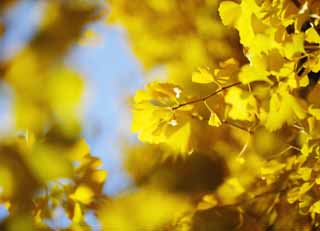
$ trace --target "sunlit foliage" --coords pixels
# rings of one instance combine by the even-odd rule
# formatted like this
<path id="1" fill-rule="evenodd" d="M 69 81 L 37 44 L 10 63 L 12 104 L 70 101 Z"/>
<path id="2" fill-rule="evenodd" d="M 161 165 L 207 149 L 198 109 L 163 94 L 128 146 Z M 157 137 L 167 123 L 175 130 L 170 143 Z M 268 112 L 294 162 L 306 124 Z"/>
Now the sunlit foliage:
<path id="1" fill-rule="evenodd" d="M 135 0 L 80 1 L 46 1 L 44 12 L 38 29 L 29 43 L 12 58 L 0 63 L 0 79 L 12 90 L 12 104 L 15 127 L 13 132 L 0 137 L 0 203 L 9 210 L 0 227 L 2 230 L 52 230 L 58 214 L 65 216 L 69 230 L 94 230 L 101 225 L 102 230 L 179 230 L 183 231 L 232 230 L 320 230 L 320 89 L 318 81 L 320 75 L 320 2 L 316 0 Z M 131 100 L 132 118 L 131 130 L 141 142 L 123 145 L 124 166 L 132 181 L 130 188 L 114 197 L 107 197 L 101 190 L 108 174 L 100 168 L 102 162 L 91 154 L 81 134 L 81 98 L 85 87 L 80 74 L 66 65 L 63 60 L 74 44 L 88 45 L 99 40 L 99 35 L 84 29 L 87 24 L 105 16 L 104 2 L 107 6 L 107 23 L 121 25 L 125 30 L 133 50 L 145 69 L 146 87 L 137 91 Z M 91 227 L 85 217 L 92 212 L 101 223 Z M 6 12 L 17 1 L 3 1 L 0 8 L 1 13 Z M 6 33 L 5 25 L 0 23 L 0 36 Z"/>
<path id="2" fill-rule="evenodd" d="M 316 230 L 320 227 L 319 160 L 319 118 L 320 108 L 318 80 L 320 76 L 320 2 L 313 0 L 266 0 L 216 1 L 212 0 L 186 1 L 154 1 L 150 0 L 132 1 L 110 0 L 111 14 L 109 21 L 124 26 L 134 51 L 142 62 L 146 70 L 165 70 L 159 73 L 167 78 L 148 79 L 146 89 L 137 91 L 132 103 L 133 118 L 132 129 L 145 144 L 126 148 L 126 168 L 141 192 L 152 189 L 168 192 L 172 195 L 187 196 L 192 209 L 186 209 L 177 220 L 175 216 L 162 228 L 178 230 Z M 205 177 L 211 179 L 195 191 L 190 189 Z M 205 158 L 208 165 L 199 165 L 194 156 Z M 117 213 L 117 219 L 123 219 L 124 214 Z M 208 177 L 215 171 L 215 178 Z M 135 224 L 140 227 L 145 224 Z M 141 202 L 148 199 L 144 197 Z"/>

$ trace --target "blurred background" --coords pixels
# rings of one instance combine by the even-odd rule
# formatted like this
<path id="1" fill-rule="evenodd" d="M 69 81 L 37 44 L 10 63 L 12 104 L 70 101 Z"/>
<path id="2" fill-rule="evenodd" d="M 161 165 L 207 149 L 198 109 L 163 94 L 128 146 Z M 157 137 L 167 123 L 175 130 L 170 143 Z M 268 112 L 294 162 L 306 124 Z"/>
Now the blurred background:
<path id="1" fill-rule="evenodd" d="M 126 36 L 123 30 L 115 26 L 106 25 L 104 18 L 94 23 L 87 25 L 88 36 L 84 35 L 79 43 L 75 44 L 65 61 L 67 65 L 79 71 L 85 79 L 84 107 L 83 112 L 84 137 L 89 145 L 92 155 L 97 156 L 102 159 L 103 164 L 103 168 L 108 170 L 108 178 L 104 191 L 110 195 L 113 195 L 122 190 L 131 183 L 130 182 L 122 169 L 121 158 L 121 148 L 120 139 L 125 137 L 134 141 L 135 139 L 134 135 L 130 134 L 130 116 L 128 100 L 128 96 L 132 95 L 137 89 L 142 87 L 141 67 L 133 55 L 129 47 Z M 4 14 L 2 19 L 8 29 L 0 40 L 0 56 L 1 60 L 9 59 L 19 52 L 34 34 L 41 19 L 45 1 L 39 1 L 25 0 L 17 3 Z M 11 114 L 10 103 L 10 90 L 3 82 L 0 86 L 0 126 L 2 134 L 9 130 L 13 123 Z"/>

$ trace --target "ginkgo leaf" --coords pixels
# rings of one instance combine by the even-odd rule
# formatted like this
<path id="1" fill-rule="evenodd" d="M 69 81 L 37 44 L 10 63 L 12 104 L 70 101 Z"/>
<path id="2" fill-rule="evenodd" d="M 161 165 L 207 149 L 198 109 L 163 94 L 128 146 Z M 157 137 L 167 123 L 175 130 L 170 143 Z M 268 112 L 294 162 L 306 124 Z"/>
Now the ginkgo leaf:
<path id="1" fill-rule="evenodd" d="M 239 63 L 236 59 L 232 58 L 230 58 L 223 62 L 220 62 L 219 65 L 220 68 L 218 68 L 214 69 L 214 76 L 218 85 L 223 85 L 227 83 L 229 79 L 230 79 L 236 75 L 239 70 Z"/>
<path id="2" fill-rule="evenodd" d="M 79 203 L 76 202 L 74 205 L 74 208 L 72 220 L 73 223 L 78 224 L 82 222 L 84 218 L 83 217 L 83 212 Z"/>
<path id="3" fill-rule="evenodd" d="M 103 170 L 96 170 L 96 171 L 92 173 L 91 177 L 94 182 L 103 183 L 107 177 L 108 173 L 107 175 L 107 171 Z"/>
<path id="4" fill-rule="evenodd" d="M 192 81 L 196 83 L 206 84 L 214 82 L 214 78 L 208 70 L 204 68 L 199 68 L 199 70 L 198 71 L 193 73 L 192 76 Z"/>
<path id="5" fill-rule="evenodd" d="M 246 92 L 239 88 L 235 87 L 234 87 L 230 89 L 229 89 L 225 97 L 225 102 L 231 105 L 231 108 L 228 114 L 229 117 L 235 120 L 253 121 L 255 117 L 255 115 L 257 111 L 257 107 L 256 100 L 253 95 L 251 95 L 247 92 Z"/>
<path id="6" fill-rule="evenodd" d="M 305 110 L 302 107 L 298 102 L 295 97 L 290 94 L 284 87 L 280 87 L 277 93 L 272 94 L 271 97 L 269 107 L 269 111 L 265 117 L 261 119 L 264 120 L 264 125 L 269 131 L 273 131 L 278 129 L 282 127 L 282 125 L 286 123 L 291 124 L 297 119 L 301 119 L 305 118 L 306 114 Z"/>
<path id="7" fill-rule="evenodd" d="M 275 160 L 272 160 L 268 162 L 260 169 L 260 173 L 263 179 L 266 181 L 267 185 L 271 185 L 273 183 L 277 180 L 279 175 L 283 172 L 286 165 Z"/>
<path id="8" fill-rule="evenodd" d="M 271 83 L 270 79 L 267 77 L 271 74 L 267 71 L 267 66 L 266 61 L 262 58 L 264 57 L 253 56 L 251 59 L 251 64 L 243 65 L 239 74 L 239 80 L 244 84 L 246 84 L 257 81 L 264 81 L 270 83 Z"/>
<path id="9" fill-rule="evenodd" d="M 219 11 L 221 19 L 224 24 L 229 26 L 233 26 L 239 31 L 241 43 L 246 47 L 247 47 L 254 43 L 254 40 L 256 36 L 254 30 L 252 26 L 253 25 L 252 20 L 255 20 L 260 13 L 260 9 L 257 4 L 255 0 L 245 0 L 239 4 L 229 1 L 224 1 L 220 4 Z"/>
<path id="10" fill-rule="evenodd" d="M 212 111 L 208 122 L 209 125 L 214 127 L 218 127 L 222 125 L 222 123 L 220 119 L 216 113 Z"/>
<path id="11" fill-rule="evenodd" d="M 241 183 L 238 178 L 234 177 L 230 177 L 219 187 L 217 191 L 218 195 L 222 196 L 223 198 L 223 204 L 231 204 L 236 202 L 237 198 L 238 197 L 245 192 L 245 189 Z"/>
<path id="12" fill-rule="evenodd" d="M 84 204 L 90 204 L 93 198 L 94 194 L 92 190 L 88 187 L 84 185 L 81 185 L 77 187 L 76 191 L 72 194 L 71 193 L 70 198 L 78 202 L 80 202 Z"/>
<path id="13" fill-rule="evenodd" d="M 234 2 L 230 1 L 224 1 L 220 4 L 219 9 L 219 13 L 221 18 L 224 25 L 232 26 L 235 25 L 236 21 L 237 21 L 241 14 L 241 10 L 242 10 L 240 5 Z"/>
<path id="14" fill-rule="evenodd" d="M 98 215 L 102 224 L 103 230 L 119 230 L 124 231 L 139 230 L 161 230 L 162 226 L 168 224 L 172 221 L 173 217 L 177 217 L 190 209 L 190 204 L 184 197 L 153 189 L 144 189 L 128 194 L 116 197 L 113 201 L 106 203 L 100 211 Z M 131 208 L 135 210 L 134 214 L 132 214 Z"/>
<path id="15" fill-rule="evenodd" d="M 312 219 L 315 219 L 315 216 L 318 214 L 320 214 L 320 200 L 316 202 L 310 207 L 309 211 L 311 214 Z"/>
<path id="16" fill-rule="evenodd" d="M 303 53 L 305 52 L 304 45 L 304 35 L 302 34 L 296 34 L 292 36 L 291 41 L 287 41 L 284 45 L 283 50 L 285 57 L 289 58 L 290 59 L 295 56 L 294 55 L 298 54 Z"/>
<path id="17" fill-rule="evenodd" d="M 191 124 L 192 123 L 188 122 L 186 123 L 177 129 L 168 136 L 166 143 L 167 144 L 172 148 L 179 153 L 192 153 L 193 149 L 192 148 L 192 142 L 193 142 L 191 138 L 192 131 Z"/>
<path id="18" fill-rule="evenodd" d="M 308 167 L 302 167 L 300 168 L 299 168 L 297 173 L 298 173 L 301 178 L 305 181 L 308 181 L 310 178 L 312 173 L 312 169 Z"/>
<path id="19" fill-rule="evenodd" d="M 310 43 L 316 43 L 320 44 L 320 36 L 314 27 L 310 27 L 305 33 L 306 37 L 305 35 L 305 40 Z"/>
<path id="20" fill-rule="evenodd" d="M 206 194 L 208 195 L 203 196 L 202 201 L 197 205 L 197 209 L 200 210 L 205 210 L 215 207 L 217 204 L 218 206 L 218 202 L 214 195 L 210 194 Z"/>
<path id="21" fill-rule="evenodd" d="M 313 105 L 310 105 L 309 109 L 308 107 L 308 111 L 315 119 L 320 120 L 320 108 L 314 108 Z"/>
<path id="22" fill-rule="evenodd" d="M 292 204 L 298 200 L 300 200 L 302 196 L 312 188 L 314 184 L 309 182 L 305 182 L 301 187 L 295 187 L 290 190 L 287 195 L 288 197 L 288 202 Z"/>
<path id="23" fill-rule="evenodd" d="M 30 167 L 34 173 L 38 177 L 45 182 L 51 180 L 56 180 L 60 178 L 65 178 L 71 176 L 73 170 L 70 161 L 64 156 L 57 149 L 43 145 L 37 145 L 34 149 L 32 153 L 33 158 L 28 158 L 27 160 Z"/>
<path id="24" fill-rule="evenodd" d="M 79 45 L 88 46 L 94 46 L 102 43 L 102 38 L 98 33 L 93 30 L 86 30 L 82 36 L 79 41 Z"/>
<path id="25" fill-rule="evenodd" d="M 264 69 L 262 68 L 260 68 L 254 65 L 244 65 L 242 68 L 240 73 L 239 74 L 239 79 L 243 84 L 247 84 L 256 81 L 265 81 L 270 83 L 270 81 L 268 78 L 269 73 Z"/>
<path id="26" fill-rule="evenodd" d="M 80 160 L 86 155 L 90 152 L 88 144 L 86 143 L 84 139 L 80 139 L 71 149 L 67 154 L 71 161 L 78 160 L 78 161 Z"/>

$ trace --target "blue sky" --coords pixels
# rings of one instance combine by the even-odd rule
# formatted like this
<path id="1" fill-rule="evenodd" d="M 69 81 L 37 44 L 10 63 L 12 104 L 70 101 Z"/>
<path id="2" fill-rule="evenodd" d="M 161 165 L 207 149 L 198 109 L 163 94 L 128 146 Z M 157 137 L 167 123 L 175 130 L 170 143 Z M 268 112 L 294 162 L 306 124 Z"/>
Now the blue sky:
<path id="1" fill-rule="evenodd" d="M 100 156 L 103 160 L 104 166 L 109 172 L 109 176 L 106 186 L 106 191 L 112 194 L 124 188 L 128 183 L 127 179 L 121 168 L 121 152 L 120 148 L 123 136 L 129 138 L 130 118 L 130 112 L 127 103 L 127 98 L 135 92 L 142 84 L 141 72 L 139 64 L 135 59 L 129 47 L 123 31 L 118 28 L 108 26 L 101 22 L 90 26 L 103 40 L 95 46 L 77 46 L 68 58 L 69 62 L 86 77 L 88 89 L 87 93 L 86 102 L 85 136 L 91 148 L 93 154 Z"/>
<path id="2" fill-rule="evenodd" d="M 72 51 L 66 59 L 67 63 L 82 73 L 85 79 L 87 87 L 84 98 L 86 108 L 84 118 L 84 136 L 89 144 L 92 154 L 100 157 L 103 161 L 103 168 L 107 169 L 108 175 L 107 183 L 105 187 L 105 191 L 110 194 L 114 194 L 124 189 L 130 183 L 121 166 L 121 154 L 120 145 L 123 137 L 135 139 L 134 135 L 130 135 L 129 131 L 130 123 L 130 112 L 126 103 L 126 98 L 134 93 L 134 91 L 142 86 L 141 68 L 131 51 L 124 32 L 120 28 L 108 26 L 103 21 L 92 24 L 88 28 L 95 31 L 101 38 L 101 42 L 93 46 L 77 45 Z M 31 37 L 37 26 L 38 21 L 41 16 L 41 9 L 44 3 L 40 1 L 31 1 L 26 0 L 21 2 L 5 16 L 5 22 L 9 25 L 9 29 L 2 40 L 0 40 L 0 58 L 7 58 L 15 54 Z M 8 105 L 5 100 L 4 91 L 0 89 L 0 105 Z M 5 117 L 5 109 L 0 112 L 0 118 Z"/>

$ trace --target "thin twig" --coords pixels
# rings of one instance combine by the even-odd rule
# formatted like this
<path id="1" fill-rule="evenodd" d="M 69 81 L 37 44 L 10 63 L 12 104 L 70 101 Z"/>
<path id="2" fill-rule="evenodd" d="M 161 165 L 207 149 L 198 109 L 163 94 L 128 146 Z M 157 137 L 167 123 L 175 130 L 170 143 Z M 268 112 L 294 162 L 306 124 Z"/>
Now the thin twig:
<path id="1" fill-rule="evenodd" d="M 231 84 L 223 87 L 216 91 L 202 98 L 200 98 L 183 103 L 178 105 L 174 107 L 172 107 L 172 110 L 176 110 L 187 105 L 194 104 L 199 102 L 204 101 L 211 97 L 212 97 L 221 92 L 232 87 L 236 86 L 241 84 L 241 82 L 237 82 L 232 84 Z"/>
<path id="2" fill-rule="evenodd" d="M 224 124 L 237 128 L 246 132 L 250 134 L 253 134 L 253 131 L 250 129 L 248 129 L 237 124 L 232 123 L 228 121 L 223 121 Z"/>

